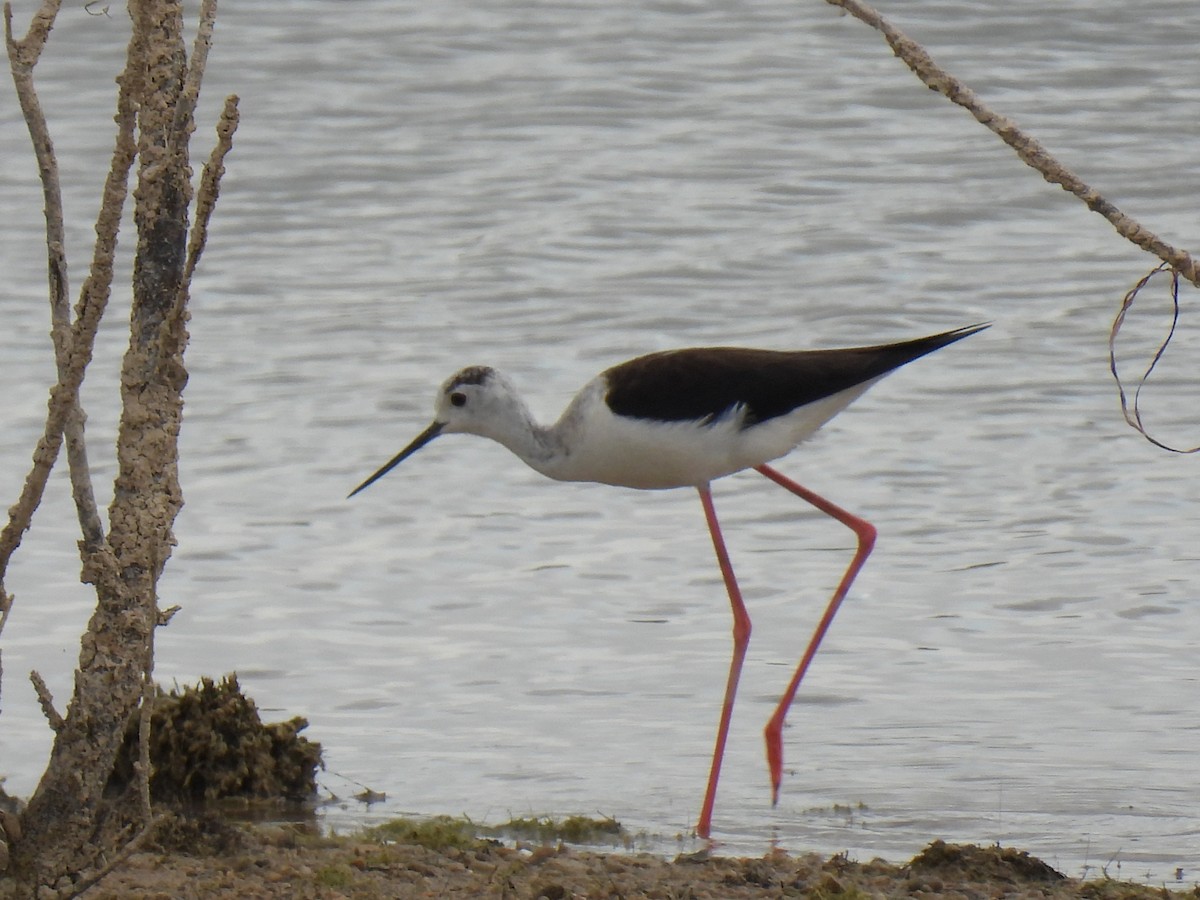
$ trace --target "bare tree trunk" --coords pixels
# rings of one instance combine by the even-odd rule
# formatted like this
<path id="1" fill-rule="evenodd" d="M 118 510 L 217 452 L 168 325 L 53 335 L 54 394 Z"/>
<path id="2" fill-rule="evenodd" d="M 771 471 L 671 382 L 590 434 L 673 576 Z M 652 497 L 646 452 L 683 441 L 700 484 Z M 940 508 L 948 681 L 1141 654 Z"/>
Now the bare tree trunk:
<path id="1" fill-rule="evenodd" d="M 236 97 L 228 100 L 219 131 L 220 140 L 202 180 L 197 225 L 189 248 L 188 233 L 192 189 L 188 150 L 195 107 L 215 15 L 215 0 L 205 0 L 190 70 L 184 40 L 180 0 L 130 0 L 133 33 L 117 111 L 121 130 L 101 220 L 112 226 L 107 248 L 110 255 L 125 193 L 117 158 L 125 156 L 135 110 L 138 166 L 134 218 L 137 229 L 130 342 L 121 371 L 122 412 L 117 443 L 118 467 L 107 535 L 82 515 L 90 491 L 75 494 L 84 532 L 82 581 L 95 585 L 98 604 L 83 638 L 73 695 L 65 716 L 58 716 L 43 686 L 38 693 L 56 734 L 49 764 L 23 815 L 11 848 L 10 885 L 19 894 L 70 896 L 95 883 L 136 827 L 104 799 L 104 791 L 129 719 L 145 696 L 145 681 L 152 666 L 154 629 L 161 623 L 155 589 L 174 542 L 172 527 L 183 501 L 177 473 L 178 443 L 183 407 L 188 283 L 202 249 L 225 154 L 236 126 Z M 89 277 L 74 330 L 55 315 L 55 342 L 60 362 L 59 383 L 53 391 L 45 445 L 35 456 L 35 479 L 26 485 L 29 517 L 36 506 L 66 425 L 70 445 L 75 422 L 82 422 L 76 401 L 96 322 L 81 321 L 95 283 Z M 13 550 L 29 520 L 17 517 L 6 530 Z M 47 3 L 40 39 L 44 43 L 58 3 Z M 52 291 L 57 260 L 51 239 Z M 152 822 L 142 821 L 139 838 L 147 834 Z M 106 235 L 98 225 L 98 254 Z M 111 277 L 111 258 L 101 268 Z M 106 297 L 103 271 L 98 280 Z"/>

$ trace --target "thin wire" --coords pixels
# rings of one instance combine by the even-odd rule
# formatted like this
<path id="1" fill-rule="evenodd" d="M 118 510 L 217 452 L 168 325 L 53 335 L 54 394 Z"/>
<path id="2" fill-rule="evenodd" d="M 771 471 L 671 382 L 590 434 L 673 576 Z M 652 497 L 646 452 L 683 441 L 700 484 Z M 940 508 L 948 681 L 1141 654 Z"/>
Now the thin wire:
<path id="1" fill-rule="evenodd" d="M 1179 272 L 1164 262 L 1153 269 L 1135 284 L 1125 296 L 1114 320 L 1109 339 L 1110 369 L 1117 383 L 1122 414 L 1126 422 L 1154 445 L 1171 452 L 1185 454 L 1200 452 L 1200 445 L 1187 449 L 1173 447 L 1152 436 L 1147 430 L 1142 420 L 1140 405 L 1141 392 L 1151 374 L 1164 354 L 1175 333 L 1180 316 L 1179 295 Z M 1132 411 L 1118 371 L 1116 359 L 1116 340 L 1127 315 L 1140 291 L 1161 271 L 1171 271 L 1172 320 L 1168 332 L 1139 381 L 1133 396 Z"/>

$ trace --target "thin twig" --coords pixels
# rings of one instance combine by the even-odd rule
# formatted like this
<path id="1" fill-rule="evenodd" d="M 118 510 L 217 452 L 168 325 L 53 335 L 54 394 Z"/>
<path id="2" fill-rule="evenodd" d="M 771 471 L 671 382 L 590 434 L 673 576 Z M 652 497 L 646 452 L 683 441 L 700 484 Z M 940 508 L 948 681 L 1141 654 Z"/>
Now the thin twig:
<path id="1" fill-rule="evenodd" d="M 52 730 L 57 733 L 61 731 L 65 724 L 63 718 L 55 708 L 52 695 L 41 674 L 35 670 L 30 672 L 30 679 L 43 712 Z"/>
<path id="2" fill-rule="evenodd" d="M 61 4 L 60 0 L 47 0 L 35 15 L 26 37 L 18 40 L 13 35 L 11 5 L 6 3 L 4 9 L 6 47 L 17 94 L 31 137 L 42 182 L 45 208 L 52 329 L 60 389 L 69 376 L 75 336 L 71 327 L 61 192 L 57 164 L 48 128 L 33 82 L 33 72 Z M 0 536 L 0 632 L 6 623 L 13 599 L 2 587 L 9 560 L 29 526 L 64 437 L 67 443 L 73 493 L 85 543 L 93 546 L 103 540 L 103 532 L 91 485 L 83 433 L 84 417 L 76 389 L 59 392 L 59 410 L 49 412 L 46 427 L 35 453 L 33 466 L 16 505 L 10 509 L 10 518 Z"/>
<path id="3" fill-rule="evenodd" d="M 35 14 L 25 38 L 17 39 L 13 34 L 11 4 L 4 5 L 5 44 L 17 95 L 31 138 L 43 189 L 49 287 L 53 342 L 60 383 L 67 369 L 71 343 L 68 267 L 65 252 L 65 233 L 60 179 L 53 144 L 33 80 L 33 73 L 61 5 L 61 0 L 46 0 Z M 84 415 L 76 392 L 65 405 L 53 439 L 57 443 L 65 436 L 74 497 L 85 542 L 104 537 L 91 485 L 84 438 Z M 12 554 L 29 525 L 43 493 L 46 478 L 57 454 L 56 446 L 52 454 L 35 452 L 34 469 L 45 467 L 43 472 L 28 479 L 18 503 L 11 509 L 9 522 L 0 536 L 0 629 L 2 633 L 12 606 L 12 597 L 3 589 L 3 577 Z"/>
<path id="4" fill-rule="evenodd" d="M 137 97 L 141 90 L 140 61 L 144 54 L 136 52 L 132 42 L 126 68 L 118 80 L 120 87 L 117 103 L 118 133 L 96 228 L 97 237 L 90 272 L 83 285 L 68 340 L 61 341 L 67 352 L 66 366 L 60 366 L 60 381 L 52 388 L 45 427 L 33 455 L 33 463 L 17 503 L 9 510 L 9 519 L 0 535 L 0 631 L 5 623 L 13 599 L 3 590 L 3 577 L 12 556 L 30 524 L 63 441 L 64 428 L 77 404 L 78 392 L 93 351 L 95 337 L 109 297 L 113 275 L 113 265 L 122 210 L 128 191 L 128 177 L 136 149 L 134 138 Z M 89 504 L 81 500 L 90 494 L 90 479 L 85 494 L 80 487 L 88 473 L 72 466 L 73 490 L 84 536 L 83 551 L 91 555 L 93 564 L 104 564 L 108 558 L 102 552 L 105 534 L 93 501 Z M 23 42 L 11 39 L 11 11 L 6 4 L 5 15 L 10 59 L 31 70 L 53 20 L 49 9 L 58 5 L 46 2 Z"/>
<path id="5" fill-rule="evenodd" d="M 232 95 L 227 98 L 217 126 L 218 140 L 203 170 L 196 199 L 195 222 L 191 231 L 182 285 L 185 292 L 190 285 L 191 279 L 206 244 L 209 223 L 219 195 L 220 181 L 225 172 L 224 159 L 232 147 L 232 139 L 239 123 L 238 96 Z M 176 301 L 181 305 L 186 302 L 186 295 Z"/>
<path id="6" fill-rule="evenodd" d="M 186 143 L 194 127 L 194 111 L 199 99 L 201 85 L 212 41 L 217 9 L 217 0 L 202 0 L 199 15 L 199 21 L 191 58 L 188 64 L 183 87 L 175 111 L 170 138 L 170 150 L 173 155 Z"/>
<path id="7" fill-rule="evenodd" d="M 13 39 L 11 26 L 12 18 L 11 3 L 5 2 L 4 9 L 6 40 L 10 49 L 10 62 L 26 67 L 31 71 L 37 60 L 52 28 L 61 4 L 61 0 L 46 0 L 33 17 L 29 31 L 24 39 Z M 18 51 L 15 60 L 12 52 L 14 48 Z"/>
<path id="8" fill-rule="evenodd" d="M 69 365 L 71 330 L 70 292 L 61 185 L 54 147 L 33 80 L 33 73 L 60 4 L 52 0 L 43 4 L 26 39 L 17 42 L 11 34 L 11 14 L 6 7 L 6 41 L 16 92 L 31 138 L 43 189 L 52 336 L 59 379 L 63 378 Z M 95 545 L 103 539 L 103 531 L 91 482 L 84 435 L 86 418 L 77 397 L 64 423 L 66 447 L 74 500 L 85 542 Z"/>
<path id="9" fill-rule="evenodd" d="M 5 4 L 5 40 L 16 93 L 32 142 L 43 190 L 53 335 L 57 359 L 61 367 L 68 349 L 66 345 L 70 320 L 69 295 L 61 187 L 57 162 L 47 124 L 33 81 L 33 73 L 62 0 L 47 0 L 35 15 L 26 38 L 17 40 L 12 33 L 12 13 L 10 4 Z"/>
<path id="10" fill-rule="evenodd" d="M 117 79 L 119 87 L 116 106 L 117 131 L 109 170 L 105 182 L 95 228 L 96 236 L 89 273 L 83 284 L 76 309 L 71 345 L 72 352 L 67 369 L 68 378 L 82 380 L 91 356 L 96 333 L 110 296 L 114 262 L 123 210 L 128 193 L 129 176 L 136 153 L 135 133 L 138 98 L 142 91 L 140 36 L 135 33 L 131 38 L 125 69 Z M 104 531 L 98 512 L 85 521 L 79 499 L 80 487 L 76 484 L 75 469 L 72 465 L 72 481 L 84 537 L 83 552 L 98 551 L 104 544 Z M 91 483 L 88 477 L 86 488 L 90 497 Z"/>
<path id="11" fill-rule="evenodd" d="M 1200 287 L 1200 268 L 1189 254 L 1168 244 L 1119 209 L 1053 157 L 1044 146 L 1021 130 L 1014 122 L 990 109 L 963 83 L 938 66 L 923 47 L 896 28 L 877 11 L 860 0 L 825 0 L 830 4 L 842 8 L 859 20 L 881 32 L 898 57 L 928 86 L 969 111 L 977 120 L 998 135 L 1028 165 L 1035 169 L 1048 181 L 1061 186 L 1111 223 L 1120 235 L 1165 262 L 1194 284 Z"/>
<path id="12" fill-rule="evenodd" d="M 190 295 L 191 280 L 207 241 L 208 227 L 219 193 L 220 180 L 224 173 L 224 159 L 232 146 L 232 139 L 239 121 L 237 96 L 228 96 L 226 100 L 217 127 L 218 140 L 203 170 L 196 200 L 195 221 L 190 233 L 184 267 L 176 296 L 169 315 L 165 317 L 163 325 L 165 336 L 174 320 L 185 314 Z M 203 0 L 200 11 L 200 21 L 191 58 L 177 108 L 171 138 L 173 144 L 186 138 L 194 126 L 193 115 L 208 57 L 216 14 L 217 0 Z"/>

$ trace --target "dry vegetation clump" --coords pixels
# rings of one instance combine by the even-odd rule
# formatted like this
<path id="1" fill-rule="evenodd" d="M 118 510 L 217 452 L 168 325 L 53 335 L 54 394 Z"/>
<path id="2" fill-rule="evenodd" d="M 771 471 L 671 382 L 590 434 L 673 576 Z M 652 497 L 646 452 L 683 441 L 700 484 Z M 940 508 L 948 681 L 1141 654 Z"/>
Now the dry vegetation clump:
<path id="1" fill-rule="evenodd" d="M 233 798 L 255 800 L 310 800 L 316 793 L 316 773 L 321 764 L 321 745 L 298 735 L 309 724 L 301 716 L 282 723 L 263 724 L 254 701 L 243 693 L 234 674 L 216 682 L 206 677 L 196 686 L 166 692 L 158 687 L 150 723 L 151 798 L 156 802 L 187 805 Z M 139 715 L 131 716 L 107 790 L 110 796 L 123 793 L 135 783 L 135 767 L 139 754 Z"/>

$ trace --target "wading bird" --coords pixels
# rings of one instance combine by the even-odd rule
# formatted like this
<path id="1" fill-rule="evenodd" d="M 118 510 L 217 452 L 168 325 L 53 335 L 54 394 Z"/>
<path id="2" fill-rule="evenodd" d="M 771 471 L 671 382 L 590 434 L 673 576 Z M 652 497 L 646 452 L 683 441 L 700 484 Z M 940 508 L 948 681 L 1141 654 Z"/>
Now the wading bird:
<path id="1" fill-rule="evenodd" d="M 594 482 L 647 490 L 692 487 L 698 491 L 733 612 L 734 645 L 709 777 L 696 832 L 709 838 L 714 801 L 734 700 L 752 626 L 741 596 L 718 523 L 709 486 L 713 480 L 750 467 L 850 528 L 857 535 L 857 548 L 764 732 L 773 803 L 777 802 L 783 767 L 782 730 L 785 718 L 800 683 L 846 593 L 871 550 L 877 533 L 873 525 L 806 489 L 766 464 L 790 452 L 885 375 L 916 359 L 989 327 L 979 324 L 926 337 L 882 345 L 831 350 L 781 351 L 723 347 L 682 349 L 649 354 L 612 367 L 585 384 L 553 426 L 538 425 L 508 378 L 491 367 L 469 366 L 448 379 L 438 392 L 434 421 L 407 446 L 350 493 L 357 494 L 442 433 L 469 433 L 489 438 L 508 448 L 536 471 L 556 480 Z"/>

